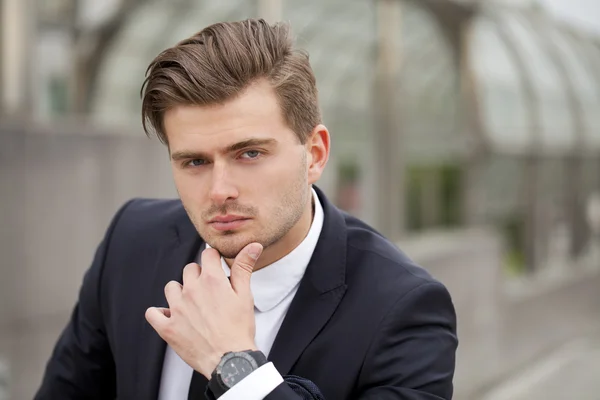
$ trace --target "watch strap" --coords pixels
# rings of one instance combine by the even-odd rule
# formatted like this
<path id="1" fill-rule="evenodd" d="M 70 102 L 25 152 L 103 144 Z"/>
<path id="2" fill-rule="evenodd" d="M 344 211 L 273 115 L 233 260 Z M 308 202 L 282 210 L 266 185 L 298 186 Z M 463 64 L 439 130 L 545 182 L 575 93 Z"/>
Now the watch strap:
<path id="1" fill-rule="evenodd" d="M 223 383 L 218 374 L 219 367 L 223 362 L 226 357 L 229 358 L 229 355 L 235 356 L 236 353 L 245 353 L 249 355 L 253 358 L 257 365 L 257 369 L 263 365 L 267 363 L 267 358 L 262 351 L 257 351 L 245 350 L 247 351 L 235 352 L 229 352 L 224 354 L 219 365 L 213 372 L 207 386 L 207 392 L 210 391 L 213 396 L 211 397 L 207 396 L 207 397 L 217 399 L 225 393 L 226 393 L 229 388 Z"/>

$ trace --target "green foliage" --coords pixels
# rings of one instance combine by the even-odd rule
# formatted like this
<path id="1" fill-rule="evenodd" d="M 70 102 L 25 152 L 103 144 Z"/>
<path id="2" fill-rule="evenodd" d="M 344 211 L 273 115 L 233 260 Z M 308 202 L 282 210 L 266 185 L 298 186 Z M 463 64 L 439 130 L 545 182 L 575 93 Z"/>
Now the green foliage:
<path id="1" fill-rule="evenodd" d="M 349 160 L 344 160 L 339 164 L 338 169 L 338 173 L 339 181 L 341 185 L 356 183 L 359 181 L 361 173 L 360 168 L 357 162 Z"/>
<path id="2" fill-rule="evenodd" d="M 406 173 L 407 196 L 406 201 L 406 213 L 407 229 L 417 231 L 427 228 L 424 216 L 428 210 L 424 209 L 425 198 L 424 187 L 433 181 L 437 186 L 436 191 L 439 195 L 439 199 L 435 199 L 430 203 L 435 205 L 434 213 L 437 217 L 437 221 L 433 221 L 434 226 L 447 228 L 459 226 L 462 221 L 462 170 L 459 164 L 441 164 L 429 166 L 408 166 Z"/>
<path id="3" fill-rule="evenodd" d="M 503 262 L 504 263 L 503 267 L 507 274 L 512 276 L 516 276 L 524 274 L 526 270 L 525 265 L 525 251 L 524 247 L 525 221 L 522 215 L 515 214 L 504 219 L 497 224 L 500 228 L 507 248 Z"/>

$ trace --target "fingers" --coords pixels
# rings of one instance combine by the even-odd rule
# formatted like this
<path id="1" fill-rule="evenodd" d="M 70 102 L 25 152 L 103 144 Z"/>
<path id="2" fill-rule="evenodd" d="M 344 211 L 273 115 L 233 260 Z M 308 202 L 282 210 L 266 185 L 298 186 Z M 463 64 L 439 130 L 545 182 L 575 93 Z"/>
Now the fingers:
<path id="1" fill-rule="evenodd" d="M 223 282 L 227 282 L 226 276 L 223 270 L 221 260 L 221 256 L 217 250 L 212 248 L 208 248 L 203 251 L 201 255 L 201 265 L 202 275 L 209 279 L 215 278 L 217 281 L 222 280 Z"/>
<path id="2" fill-rule="evenodd" d="M 162 337 L 164 331 L 166 327 L 169 322 L 169 318 L 166 314 L 164 310 L 169 310 L 155 307 L 151 307 L 146 310 L 145 317 L 148 322 L 155 330 L 158 334 Z M 170 317 L 170 310 L 169 315 Z"/>
<path id="3" fill-rule="evenodd" d="M 170 281 L 165 286 L 164 290 L 166 298 L 170 308 L 155 307 L 151 307 L 146 310 L 145 317 L 148 322 L 164 340 L 164 335 L 169 323 L 171 315 L 171 309 L 177 303 L 181 302 L 182 285 L 175 281 Z"/>
<path id="4" fill-rule="evenodd" d="M 156 307 L 156 309 L 168 318 L 172 317 L 171 316 L 171 310 L 168 308 Z"/>
<path id="5" fill-rule="evenodd" d="M 196 263 L 191 263 L 187 265 L 186 265 L 183 270 L 183 284 L 186 285 L 196 280 L 200 275 L 201 271 L 201 267 Z"/>
<path id="6" fill-rule="evenodd" d="M 234 290 L 239 294 L 250 294 L 250 283 L 253 270 L 257 260 L 261 255 L 263 248 L 260 243 L 251 243 L 242 250 L 235 259 L 231 267 L 231 283 Z"/>
<path id="7" fill-rule="evenodd" d="M 179 282 L 175 281 L 169 281 L 165 286 L 164 293 L 165 291 L 165 296 L 170 308 L 172 308 L 177 303 L 181 301 L 182 291 L 182 286 Z"/>

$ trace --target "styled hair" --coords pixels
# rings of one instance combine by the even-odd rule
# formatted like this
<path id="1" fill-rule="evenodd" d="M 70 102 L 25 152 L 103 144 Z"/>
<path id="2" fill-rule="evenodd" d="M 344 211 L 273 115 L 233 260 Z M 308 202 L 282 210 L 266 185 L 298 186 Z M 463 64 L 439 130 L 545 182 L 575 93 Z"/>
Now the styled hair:
<path id="1" fill-rule="evenodd" d="M 254 82 L 264 79 L 270 83 L 276 95 L 284 119 L 303 145 L 315 126 L 322 122 L 315 77 L 307 53 L 294 47 L 290 32 L 289 25 L 281 23 L 270 25 L 262 19 L 248 19 L 243 21 L 218 23 L 208 26 L 198 33 L 161 52 L 149 65 L 141 91 L 142 101 L 142 122 L 144 130 L 149 137 L 153 130 L 162 143 L 169 145 L 164 126 L 164 113 L 170 109 L 180 105 L 191 105 L 206 106 L 223 104 L 239 95 Z"/>

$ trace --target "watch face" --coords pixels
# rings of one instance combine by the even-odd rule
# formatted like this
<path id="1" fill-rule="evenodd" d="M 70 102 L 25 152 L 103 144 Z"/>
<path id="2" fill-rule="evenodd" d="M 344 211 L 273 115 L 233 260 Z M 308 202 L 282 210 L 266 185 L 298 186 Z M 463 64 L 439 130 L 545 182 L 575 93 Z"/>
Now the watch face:
<path id="1" fill-rule="evenodd" d="M 253 366 L 251 362 L 245 358 L 241 357 L 233 357 L 226 362 L 222 367 L 220 372 L 221 378 L 227 387 L 231 387 L 238 383 L 244 378 L 250 374 L 253 370 Z"/>

